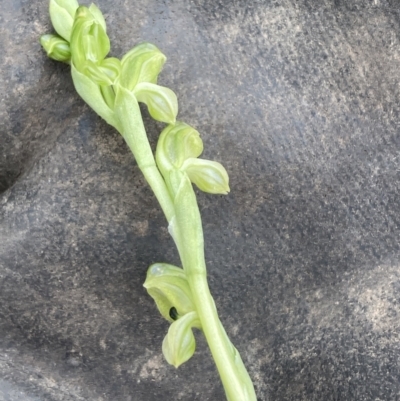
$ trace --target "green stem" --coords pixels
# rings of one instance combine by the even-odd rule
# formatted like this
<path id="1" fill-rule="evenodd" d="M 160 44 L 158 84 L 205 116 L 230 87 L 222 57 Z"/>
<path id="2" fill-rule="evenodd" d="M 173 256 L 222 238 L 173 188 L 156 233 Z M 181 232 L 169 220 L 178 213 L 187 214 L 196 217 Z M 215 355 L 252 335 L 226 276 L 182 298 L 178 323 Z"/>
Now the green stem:
<path id="1" fill-rule="evenodd" d="M 188 279 L 191 288 L 196 308 L 202 327 L 205 336 L 222 381 L 228 401 L 257 401 L 252 382 L 238 352 L 229 339 L 219 319 L 214 301 L 209 290 L 206 275 L 190 275 Z"/>
<path id="2" fill-rule="evenodd" d="M 163 179 L 156 165 L 153 153 L 150 146 L 143 123 L 140 109 L 136 99 L 133 94 L 119 86 L 115 102 L 115 112 L 119 122 L 121 133 L 133 154 L 139 167 L 143 173 L 148 183 L 152 189 L 168 221 L 172 219 L 175 214 L 174 206 L 170 195 Z"/>
<path id="3" fill-rule="evenodd" d="M 194 301 L 201 325 L 217 367 L 227 396 L 228 401 L 257 401 L 252 383 L 239 354 L 230 341 L 219 319 L 214 302 L 208 287 L 204 254 L 204 240 L 201 219 L 193 187 L 186 175 L 182 173 L 182 182 L 173 199 L 162 176 L 155 163 L 154 157 L 144 128 L 139 106 L 135 97 L 128 91 L 123 88 L 118 88 L 115 103 L 115 111 L 122 135 L 133 153 L 138 165 L 155 194 L 161 206 L 170 225 L 193 296 Z"/>
<path id="4" fill-rule="evenodd" d="M 191 183 L 187 176 L 184 176 L 175 198 L 176 221 L 173 228 L 174 236 L 191 290 L 196 308 L 203 330 L 222 381 L 228 401 L 253 401 L 257 400 L 252 382 L 238 352 L 229 339 L 219 319 L 215 304 L 208 286 L 205 260 L 204 255 L 204 241 L 201 218 L 195 194 Z"/>

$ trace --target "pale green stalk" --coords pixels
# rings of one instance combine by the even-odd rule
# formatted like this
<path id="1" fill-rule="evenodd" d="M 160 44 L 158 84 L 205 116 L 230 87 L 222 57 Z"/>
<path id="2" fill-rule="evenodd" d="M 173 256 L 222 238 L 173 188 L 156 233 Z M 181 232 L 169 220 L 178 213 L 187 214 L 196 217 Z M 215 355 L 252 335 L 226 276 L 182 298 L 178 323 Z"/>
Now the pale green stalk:
<path id="1" fill-rule="evenodd" d="M 118 118 L 122 135 L 126 141 L 147 181 L 153 190 L 163 210 L 170 227 L 177 233 L 173 236 L 180 254 L 185 272 L 192 292 L 193 298 L 201 325 L 217 367 L 229 401 L 252 401 L 256 398 L 251 380 L 237 351 L 230 341 L 219 319 L 215 305 L 208 286 L 205 260 L 204 255 L 204 241 L 200 214 L 194 192 L 190 181 L 177 196 L 179 203 L 174 207 L 167 186 L 156 165 L 143 124 L 139 107 L 135 99 L 124 88 L 116 92 L 115 111 Z M 176 217 L 176 226 L 174 227 L 174 217 Z"/>
<path id="2" fill-rule="evenodd" d="M 173 203 L 164 181 L 156 165 L 153 153 L 150 146 L 143 122 L 139 106 L 134 96 L 123 88 L 119 88 L 115 102 L 115 113 L 118 117 L 120 128 L 120 133 L 124 138 L 135 158 L 138 166 L 152 189 L 165 215 L 169 223 L 175 214 Z M 126 97 L 131 98 L 129 103 L 125 101 Z M 126 96 L 120 96 L 123 92 Z"/>

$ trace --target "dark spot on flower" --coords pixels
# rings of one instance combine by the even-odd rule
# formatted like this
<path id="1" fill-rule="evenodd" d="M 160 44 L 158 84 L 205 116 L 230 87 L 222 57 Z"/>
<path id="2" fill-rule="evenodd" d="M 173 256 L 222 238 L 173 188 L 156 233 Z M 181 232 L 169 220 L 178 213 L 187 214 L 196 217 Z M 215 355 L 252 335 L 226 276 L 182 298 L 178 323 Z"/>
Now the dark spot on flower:
<path id="1" fill-rule="evenodd" d="M 175 307 L 171 307 L 170 312 L 169 310 L 169 315 L 173 321 L 177 320 L 179 316 L 176 308 Z"/>

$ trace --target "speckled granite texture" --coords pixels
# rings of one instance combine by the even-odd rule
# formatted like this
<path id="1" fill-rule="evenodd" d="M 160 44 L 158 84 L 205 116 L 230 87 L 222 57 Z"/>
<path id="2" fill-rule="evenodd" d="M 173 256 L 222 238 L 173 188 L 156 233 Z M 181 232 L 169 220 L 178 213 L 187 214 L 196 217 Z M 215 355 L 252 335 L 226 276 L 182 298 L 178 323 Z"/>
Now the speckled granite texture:
<path id="1" fill-rule="evenodd" d="M 205 157 L 223 162 L 231 177 L 231 193 L 228 197 L 198 194 L 203 217 L 210 284 L 224 324 L 249 369 L 260 401 L 357 401 L 400 400 L 400 154 L 399 116 L 400 108 L 400 3 L 396 0 L 190 0 L 98 0 L 108 22 L 113 55 L 119 56 L 144 39 L 157 44 L 169 58 L 159 82 L 175 90 L 180 101 L 180 119 L 198 128 L 205 142 Z M 50 30 L 47 0 L 2 0 L 0 15 L 0 323 L 0 401 L 89 401 L 221 400 L 225 399 L 205 342 L 199 337 L 196 355 L 178 371 L 166 364 L 161 355 L 161 342 L 168 328 L 142 286 L 148 265 L 156 261 L 179 262 L 160 210 L 121 137 L 81 102 L 73 88 L 68 68 L 46 58 L 37 42 L 40 35 Z M 151 121 L 144 110 L 146 126 L 153 146 L 162 126 Z"/>

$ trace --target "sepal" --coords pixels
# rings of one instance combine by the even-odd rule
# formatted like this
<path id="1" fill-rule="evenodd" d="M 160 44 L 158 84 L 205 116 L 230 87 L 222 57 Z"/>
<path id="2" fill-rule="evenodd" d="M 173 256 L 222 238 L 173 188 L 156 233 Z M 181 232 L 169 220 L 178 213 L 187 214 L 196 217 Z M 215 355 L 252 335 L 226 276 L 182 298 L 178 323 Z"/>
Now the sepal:
<path id="1" fill-rule="evenodd" d="M 136 85 L 133 92 L 139 102 L 144 102 L 147 106 L 150 114 L 155 120 L 171 124 L 174 124 L 176 120 L 176 116 L 178 112 L 178 105 L 177 98 L 174 92 L 168 88 L 154 84 L 145 82 L 143 82 Z"/>
<path id="2" fill-rule="evenodd" d="M 78 2 L 75 0 L 50 0 L 49 7 L 50 16 L 52 24 L 57 33 L 66 40 L 70 42 L 71 33 L 74 21 L 75 12 L 79 6 Z"/>
<path id="3" fill-rule="evenodd" d="M 190 180 L 202 191 L 213 194 L 226 194 L 230 191 L 229 184 L 229 177 L 224 167 L 218 162 L 201 159 L 191 158 L 185 161 L 181 168 L 181 170 L 186 172 Z"/>
<path id="4" fill-rule="evenodd" d="M 115 58 L 107 58 L 98 63 L 88 60 L 84 63 L 83 73 L 89 77 L 95 82 L 100 85 L 106 86 L 113 85 L 116 81 L 120 73 L 121 67 L 121 63 L 119 59 Z"/>
<path id="5" fill-rule="evenodd" d="M 165 56 L 155 45 L 148 43 L 141 43 L 124 55 L 121 61 L 122 67 L 120 82 L 120 85 L 132 91 L 138 83 L 145 82 L 156 84 L 158 76 L 166 60 Z"/>
<path id="6" fill-rule="evenodd" d="M 180 268 L 169 264 L 161 263 L 156 263 L 149 267 L 144 285 L 150 295 L 154 300 L 162 316 L 171 323 L 174 319 L 175 310 L 177 318 L 195 310 L 194 304 L 192 300 L 192 294 L 184 271 Z"/>
<path id="7" fill-rule="evenodd" d="M 106 23 L 103 15 L 101 11 L 96 5 L 92 3 L 88 8 L 90 12 L 97 22 L 103 27 L 104 31 L 105 33 L 106 31 Z"/>
<path id="8" fill-rule="evenodd" d="M 163 354 L 168 363 L 178 368 L 182 364 L 191 358 L 195 352 L 196 344 L 192 329 L 194 327 L 199 327 L 200 323 L 196 312 L 190 312 L 173 322 L 169 328 L 168 332 L 163 341 L 162 348 Z"/>
<path id="9" fill-rule="evenodd" d="M 116 118 L 113 110 L 108 103 L 105 98 L 102 92 L 101 87 L 92 80 L 82 73 L 75 68 L 74 65 L 71 65 L 71 70 L 73 82 L 76 89 L 78 93 L 87 104 L 101 117 L 107 121 L 107 123 L 113 126 L 119 131 L 119 122 Z"/>

